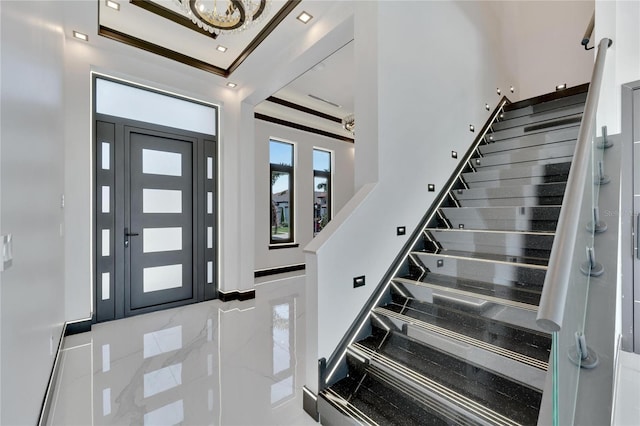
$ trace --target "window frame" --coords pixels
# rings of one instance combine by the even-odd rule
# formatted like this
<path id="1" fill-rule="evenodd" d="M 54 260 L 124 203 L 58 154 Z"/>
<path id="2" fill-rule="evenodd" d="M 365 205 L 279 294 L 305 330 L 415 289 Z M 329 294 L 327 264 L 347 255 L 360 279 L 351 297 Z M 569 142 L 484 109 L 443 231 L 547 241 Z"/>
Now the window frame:
<path id="1" fill-rule="evenodd" d="M 294 194 L 295 182 L 295 171 L 296 145 L 292 142 L 273 137 L 269 137 L 269 176 L 270 180 L 269 195 L 269 249 L 299 247 L 295 242 L 295 198 Z M 273 203 L 273 185 L 271 185 L 271 178 L 274 172 L 284 173 L 289 176 L 288 188 L 289 194 L 289 238 L 285 240 L 279 239 L 274 239 L 272 221 L 273 213 L 272 209 Z M 271 143 L 274 142 L 284 144 L 291 146 L 291 165 L 276 164 L 271 162 Z"/>
<path id="2" fill-rule="evenodd" d="M 325 178 L 327 179 L 327 187 L 326 191 L 327 195 L 327 213 L 328 217 L 327 224 L 331 221 L 333 215 L 332 211 L 333 201 L 332 203 L 333 192 L 332 188 L 333 178 L 333 152 L 325 149 L 314 147 L 312 153 L 312 154 L 317 151 L 329 154 L 329 170 L 316 170 L 312 162 L 313 174 L 313 230 L 312 234 L 314 238 L 324 227 L 317 232 L 315 227 L 316 219 L 315 197 L 316 189 L 316 185 L 315 181 L 316 177 Z"/>

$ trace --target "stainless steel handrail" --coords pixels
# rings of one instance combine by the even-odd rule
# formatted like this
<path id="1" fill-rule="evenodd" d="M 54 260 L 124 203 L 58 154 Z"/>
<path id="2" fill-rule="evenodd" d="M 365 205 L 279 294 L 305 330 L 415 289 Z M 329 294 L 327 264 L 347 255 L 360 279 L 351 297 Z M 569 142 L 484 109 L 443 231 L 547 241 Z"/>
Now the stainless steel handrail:
<path id="1" fill-rule="evenodd" d="M 585 50 L 589 50 L 593 49 L 593 47 L 589 48 L 587 48 L 587 46 L 591 38 L 594 29 L 595 19 L 595 11 L 594 11 L 591 18 L 584 35 L 582 40 L 580 44 L 584 46 Z"/>
<path id="2" fill-rule="evenodd" d="M 575 150 L 562 205 L 539 306 L 536 323 L 542 328 L 552 332 L 559 331 L 562 326 L 570 277 L 572 272 L 571 268 L 575 242 L 579 226 L 578 219 L 583 199 L 583 190 L 585 179 L 590 179 L 587 175 L 590 159 L 592 132 L 595 123 L 598 102 L 601 88 L 607 49 L 613 43 L 610 39 L 604 38 L 599 43 L 598 50 Z"/>

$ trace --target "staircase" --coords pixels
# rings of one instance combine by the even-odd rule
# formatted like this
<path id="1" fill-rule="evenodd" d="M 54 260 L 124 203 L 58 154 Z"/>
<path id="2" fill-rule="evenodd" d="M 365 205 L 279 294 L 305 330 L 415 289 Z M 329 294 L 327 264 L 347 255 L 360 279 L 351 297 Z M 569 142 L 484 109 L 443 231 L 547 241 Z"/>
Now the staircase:
<path id="1" fill-rule="evenodd" d="M 498 425 L 537 424 L 547 372 L 552 338 L 535 325 L 536 314 L 588 88 L 584 85 L 536 98 L 506 105 L 440 204 L 380 298 L 380 302 L 369 310 L 366 332 L 346 348 L 346 374 L 338 374 L 319 395 L 318 407 L 322 424 L 409 425 L 441 424 Z"/>

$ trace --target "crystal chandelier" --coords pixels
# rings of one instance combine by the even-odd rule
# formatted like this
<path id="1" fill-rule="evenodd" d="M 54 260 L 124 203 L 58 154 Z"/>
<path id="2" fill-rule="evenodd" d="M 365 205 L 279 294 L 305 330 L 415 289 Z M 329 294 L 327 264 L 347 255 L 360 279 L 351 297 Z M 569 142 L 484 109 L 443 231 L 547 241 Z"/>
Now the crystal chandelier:
<path id="1" fill-rule="evenodd" d="M 270 4 L 270 0 L 173 0 L 180 7 L 184 14 L 188 16 L 195 25 L 211 33 L 219 33 L 223 32 L 227 33 L 243 31 L 251 25 L 260 21 L 268 14 L 267 10 Z"/>

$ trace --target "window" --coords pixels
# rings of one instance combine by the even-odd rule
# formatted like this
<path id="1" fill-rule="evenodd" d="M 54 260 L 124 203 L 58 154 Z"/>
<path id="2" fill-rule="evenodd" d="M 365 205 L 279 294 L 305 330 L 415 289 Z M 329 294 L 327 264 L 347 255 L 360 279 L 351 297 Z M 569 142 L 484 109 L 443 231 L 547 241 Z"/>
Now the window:
<path id="1" fill-rule="evenodd" d="M 270 201 L 271 205 L 270 212 L 270 244 L 275 244 L 294 243 L 294 201 L 293 197 L 294 179 L 294 148 L 293 144 L 283 142 L 274 140 L 270 140 L 270 166 L 271 192 Z"/>
<path id="2" fill-rule="evenodd" d="M 313 236 L 317 235 L 326 225 L 331 219 L 331 152 L 315 149 L 313 150 L 313 166 L 314 172 L 313 190 L 314 194 L 313 225 Z"/>

